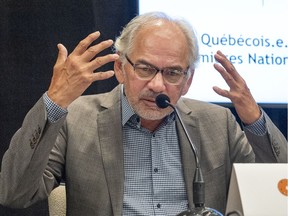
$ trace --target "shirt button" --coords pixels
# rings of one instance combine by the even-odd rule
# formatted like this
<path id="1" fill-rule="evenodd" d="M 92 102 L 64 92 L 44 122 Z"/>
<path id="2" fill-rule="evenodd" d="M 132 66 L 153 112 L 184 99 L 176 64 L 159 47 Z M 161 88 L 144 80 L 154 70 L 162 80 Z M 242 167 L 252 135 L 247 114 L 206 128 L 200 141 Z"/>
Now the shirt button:
<path id="1" fill-rule="evenodd" d="M 157 173 L 158 172 L 158 168 L 154 168 L 154 172 Z"/>
<path id="2" fill-rule="evenodd" d="M 157 205 L 157 208 L 161 208 L 161 204 L 159 202 Z"/>

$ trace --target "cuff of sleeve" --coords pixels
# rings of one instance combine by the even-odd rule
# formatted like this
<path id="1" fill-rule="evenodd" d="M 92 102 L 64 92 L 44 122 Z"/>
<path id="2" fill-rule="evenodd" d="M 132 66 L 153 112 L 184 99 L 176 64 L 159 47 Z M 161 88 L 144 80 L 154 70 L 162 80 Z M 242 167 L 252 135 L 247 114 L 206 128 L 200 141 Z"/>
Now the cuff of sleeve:
<path id="1" fill-rule="evenodd" d="M 249 130 L 252 133 L 259 136 L 263 136 L 267 131 L 266 122 L 264 115 L 262 111 L 262 108 L 261 110 L 261 115 L 259 119 L 253 123 L 249 125 L 244 125 L 245 129 Z"/>
<path id="2" fill-rule="evenodd" d="M 47 92 L 45 92 L 45 94 L 43 96 L 44 103 L 46 107 L 48 118 L 49 121 L 53 123 L 60 119 L 61 118 L 68 113 L 67 109 L 64 109 L 52 101 L 48 96 Z"/>

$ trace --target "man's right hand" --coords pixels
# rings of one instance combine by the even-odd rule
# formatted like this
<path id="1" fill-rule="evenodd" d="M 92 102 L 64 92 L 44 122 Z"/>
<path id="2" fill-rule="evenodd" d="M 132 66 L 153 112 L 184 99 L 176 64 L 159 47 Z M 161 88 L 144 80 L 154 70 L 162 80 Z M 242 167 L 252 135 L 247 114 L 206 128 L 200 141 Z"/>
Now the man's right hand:
<path id="1" fill-rule="evenodd" d="M 51 100 L 55 103 L 63 108 L 67 108 L 74 100 L 83 94 L 83 93 L 94 81 L 108 79 L 114 75 L 114 71 L 99 72 L 95 73 L 94 71 L 98 68 L 109 62 L 117 60 L 120 57 L 116 54 L 108 54 L 104 56 L 101 56 L 94 58 L 95 56 L 105 49 L 110 47 L 114 42 L 110 40 L 103 41 L 93 46 L 89 47 L 93 41 L 94 41 L 100 36 L 100 32 L 97 31 L 89 35 L 78 44 L 74 50 L 69 56 L 66 48 L 62 44 L 58 44 L 58 56 L 55 66 L 54 64 L 53 76 L 48 91 L 48 95 Z"/>

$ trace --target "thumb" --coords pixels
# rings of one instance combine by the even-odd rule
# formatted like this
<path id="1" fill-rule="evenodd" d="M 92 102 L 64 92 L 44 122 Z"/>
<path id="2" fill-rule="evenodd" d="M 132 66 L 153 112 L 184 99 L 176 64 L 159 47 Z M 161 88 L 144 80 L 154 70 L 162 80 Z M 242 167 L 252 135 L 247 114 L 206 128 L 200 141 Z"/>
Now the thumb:
<path id="1" fill-rule="evenodd" d="M 230 99 L 231 100 L 229 93 L 229 91 L 222 89 L 216 86 L 213 86 L 213 90 L 219 95 Z"/>
<path id="2" fill-rule="evenodd" d="M 61 64 L 65 62 L 67 58 L 68 52 L 64 45 L 60 44 L 57 45 L 58 51 L 58 56 L 56 62 L 55 66 L 56 65 L 57 65 Z"/>

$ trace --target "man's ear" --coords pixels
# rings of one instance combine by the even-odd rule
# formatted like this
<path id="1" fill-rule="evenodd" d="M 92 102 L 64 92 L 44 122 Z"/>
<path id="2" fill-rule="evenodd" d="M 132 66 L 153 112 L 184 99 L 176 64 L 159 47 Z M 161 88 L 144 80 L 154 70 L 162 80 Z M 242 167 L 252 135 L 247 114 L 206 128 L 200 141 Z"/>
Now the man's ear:
<path id="1" fill-rule="evenodd" d="M 114 64 L 114 69 L 115 75 L 117 79 L 120 84 L 124 83 L 125 78 L 124 75 L 122 64 L 122 63 L 119 59 L 115 61 Z"/>
<path id="2" fill-rule="evenodd" d="M 182 96 L 186 94 L 188 91 L 191 85 L 193 79 L 194 73 L 195 70 L 191 70 L 191 74 L 187 81 L 186 82 L 182 90 L 181 94 Z"/>

